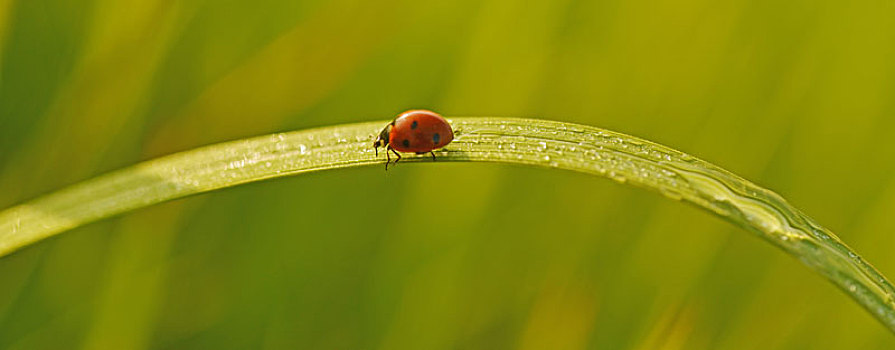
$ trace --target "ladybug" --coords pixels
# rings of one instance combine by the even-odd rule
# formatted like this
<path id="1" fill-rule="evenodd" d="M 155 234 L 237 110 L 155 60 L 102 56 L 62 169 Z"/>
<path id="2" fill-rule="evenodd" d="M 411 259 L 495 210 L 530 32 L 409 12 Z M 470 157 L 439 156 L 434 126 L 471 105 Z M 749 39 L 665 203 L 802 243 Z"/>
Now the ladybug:
<path id="1" fill-rule="evenodd" d="M 385 147 L 387 156 L 386 171 L 390 161 L 389 150 L 397 156 L 396 164 L 402 157 L 398 152 L 414 152 L 418 154 L 430 153 L 434 162 L 436 154 L 432 151 L 443 147 L 452 141 L 454 136 L 450 124 L 441 116 L 434 112 L 426 110 L 410 110 L 401 114 L 386 126 L 380 133 L 373 145 L 378 157 L 378 147 Z"/>

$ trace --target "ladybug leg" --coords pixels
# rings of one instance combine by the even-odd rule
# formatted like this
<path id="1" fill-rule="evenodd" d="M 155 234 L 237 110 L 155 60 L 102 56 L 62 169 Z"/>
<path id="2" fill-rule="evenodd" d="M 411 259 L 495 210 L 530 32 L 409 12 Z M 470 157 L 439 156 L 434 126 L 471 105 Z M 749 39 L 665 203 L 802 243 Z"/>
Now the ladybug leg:
<path id="1" fill-rule="evenodd" d="M 387 161 L 385 165 L 385 169 L 386 171 L 388 170 L 388 166 L 390 162 L 390 156 L 388 152 L 388 150 L 387 149 L 385 153 L 387 156 Z"/>
<path id="2" fill-rule="evenodd" d="M 430 151 L 430 153 L 432 156 L 433 161 L 437 160 L 436 159 L 436 157 L 434 151 Z"/>
<path id="3" fill-rule="evenodd" d="M 400 161 L 402 157 L 401 156 L 400 154 L 393 149 L 390 149 L 397 157 L 396 161 L 394 162 L 395 164 L 399 161 Z"/>

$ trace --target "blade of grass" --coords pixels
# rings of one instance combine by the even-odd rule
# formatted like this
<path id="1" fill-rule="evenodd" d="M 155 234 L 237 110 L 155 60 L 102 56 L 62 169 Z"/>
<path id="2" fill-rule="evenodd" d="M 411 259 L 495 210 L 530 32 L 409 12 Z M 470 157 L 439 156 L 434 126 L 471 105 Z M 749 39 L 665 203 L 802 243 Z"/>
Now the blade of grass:
<path id="1" fill-rule="evenodd" d="M 476 161 L 523 164 L 577 171 L 611 178 L 619 182 L 658 191 L 668 197 L 690 203 L 720 216 L 783 249 L 837 285 L 891 330 L 895 333 L 895 292 L 890 282 L 833 234 L 774 193 L 709 163 L 664 146 L 623 134 L 587 126 L 544 120 L 501 118 L 453 118 L 456 140 L 438 153 L 439 161 Z M 371 146 L 374 134 L 385 121 L 343 125 L 271 135 L 213 145 L 152 160 L 80 183 L 0 212 L 0 257 L 55 234 L 108 217 L 164 201 L 254 181 L 313 171 L 376 164 L 381 165 L 385 156 L 376 157 Z M 402 162 L 432 161 L 428 156 L 405 157 Z"/>

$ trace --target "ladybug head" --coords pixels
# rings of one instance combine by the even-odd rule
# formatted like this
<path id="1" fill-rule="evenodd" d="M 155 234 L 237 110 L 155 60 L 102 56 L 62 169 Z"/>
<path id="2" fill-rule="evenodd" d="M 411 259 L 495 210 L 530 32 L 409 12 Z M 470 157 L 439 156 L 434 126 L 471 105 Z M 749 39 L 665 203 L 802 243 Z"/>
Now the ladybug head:
<path id="1" fill-rule="evenodd" d="M 390 130 L 394 124 L 394 120 L 393 122 L 387 125 L 380 133 L 373 145 L 378 157 L 378 147 L 386 147 L 389 143 L 389 138 Z"/>

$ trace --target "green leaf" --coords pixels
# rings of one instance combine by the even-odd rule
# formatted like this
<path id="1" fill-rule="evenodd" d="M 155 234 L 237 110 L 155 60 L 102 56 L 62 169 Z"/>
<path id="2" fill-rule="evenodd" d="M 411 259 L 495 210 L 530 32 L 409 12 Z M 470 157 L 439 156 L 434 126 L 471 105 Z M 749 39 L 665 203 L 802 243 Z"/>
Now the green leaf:
<path id="1" fill-rule="evenodd" d="M 895 333 L 895 292 L 890 282 L 830 232 L 772 192 L 711 164 L 670 148 L 630 136 L 593 127 L 543 120 L 499 118 L 452 118 L 456 139 L 445 148 L 436 152 L 439 161 L 473 161 L 522 164 L 581 172 L 610 178 L 618 182 L 654 190 L 670 198 L 687 202 L 727 219 L 788 252 L 841 288 Z M 383 166 L 385 155 L 374 155 L 371 142 L 385 121 L 343 125 L 271 135 L 213 145 L 152 160 L 86 181 L 0 212 L 0 257 L 47 237 L 105 218 L 165 201 L 249 182 L 313 171 L 367 165 Z M 429 155 L 403 157 L 402 162 L 431 162 Z"/>

